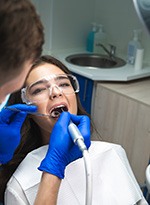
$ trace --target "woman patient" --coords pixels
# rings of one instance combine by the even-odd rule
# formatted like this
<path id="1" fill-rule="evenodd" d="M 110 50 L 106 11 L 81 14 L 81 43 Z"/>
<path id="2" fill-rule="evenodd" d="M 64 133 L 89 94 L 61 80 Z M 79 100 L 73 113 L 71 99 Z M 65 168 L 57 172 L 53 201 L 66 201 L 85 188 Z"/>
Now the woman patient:
<path id="1" fill-rule="evenodd" d="M 21 91 L 11 95 L 9 102 L 9 105 L 18 103 L 35 104 L 38 108 L 38 113 L 46 114 L 43 116 L 28 115 L 28 116 L 22 128 L 22 140 L 11 162 L 5 166 L 6 171 L 0 176 L 4 178 L 3 187 L 5 187 L 7 181 L 8 181 L 5 193 L 5 205 L 23 205 L 34 204 L 35 199 L 37 194 L 42 173 L 43 160 L 46 154 L 48 149 L 51 145 L 50 140 L 51 136 L 51 132 L 57 120 L 66 112 L 68 112 L 74 115 L 87 115 L 80 103 L 78 94 L 79 90 L 78 81 L 61 62 L 54 58 L 49 56 L 43 56 L 36 61 L 27 77 L 24 87 Z M 124 150 L 121 146 L 109 143 L 98 141 L 93 141 L 89 149 L 90 156 L 92 164 L 93 180 L 93 188 L 92 205 L 124 205 L 147 204 L 133 174 L 129 164 Z M 59 205 L 81 205 L 85 204 L 85 175 L 83 159 L 81 158 L 68 165 L 65 170 L 65 176 L 61 183 L 57 203 Z"/>

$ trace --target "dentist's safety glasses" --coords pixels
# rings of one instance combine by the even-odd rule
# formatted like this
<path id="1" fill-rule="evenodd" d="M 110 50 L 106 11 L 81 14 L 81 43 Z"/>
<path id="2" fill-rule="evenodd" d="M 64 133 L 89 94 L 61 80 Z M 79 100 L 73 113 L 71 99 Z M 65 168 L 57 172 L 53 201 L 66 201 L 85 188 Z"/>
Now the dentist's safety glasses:
<path id="1" fill-rule="evenodd" d="M 46 76 L 42 78 L 37 81 L 26 87 L 21 90 L 21 95 L 22 101 L 26 103 L 27 104 L 31 104 L 43 102 L 49 98 L 55 93 L 58 94 L 58 93 L 62 93 L 66 95 L 69 95 L 80 92 L 79 91 L 79 85 L 78 81 L 75 76 L 74 76 L 70 74 L 57 74 L 59 75 L 54 75 Z"/>

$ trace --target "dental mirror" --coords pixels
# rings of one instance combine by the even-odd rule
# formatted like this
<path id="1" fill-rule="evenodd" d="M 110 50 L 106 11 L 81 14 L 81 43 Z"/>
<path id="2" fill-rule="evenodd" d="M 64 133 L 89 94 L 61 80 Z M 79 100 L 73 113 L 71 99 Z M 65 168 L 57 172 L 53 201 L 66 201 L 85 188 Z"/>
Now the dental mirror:
<path id="1" fill-rule="evenodd" d="M 134 5 L 137 13 L 142 23 L 143 23 L 147 30 L 150 35 L 150 0 L 133 0 Z"/>

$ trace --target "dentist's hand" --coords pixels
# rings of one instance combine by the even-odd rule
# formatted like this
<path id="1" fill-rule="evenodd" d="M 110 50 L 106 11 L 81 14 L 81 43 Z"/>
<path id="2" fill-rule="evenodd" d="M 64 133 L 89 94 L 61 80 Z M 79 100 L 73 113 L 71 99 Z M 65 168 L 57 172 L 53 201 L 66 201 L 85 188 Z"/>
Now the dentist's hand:
<path id="1" fill-rule="evenodd" d="M 77 145 L 75 145 L 68 131 L 68 126 L 71 119 L 73 121 L 72 122 L 76 124 L 82 135 L 83 136 L 85 145 L 86 145 L 88 149 L 91 143 L 90 140 L 90 121 L 88 117 L 87 116 L 83 116 L 71 115 L 71 114 L 67 112 L 63 112 L 59 118 L 52 131 L 50 138 L 49 147 L 46 156 L 41 163 L 40 167 L 38 168 L 39 170 L 47 172 L 56 176 L 60 178 L 60 179 L 64 178 L 64 174 L 66 166 L 70 163 L 77 159 L 82 157 L 82 153 L 79 149 Z"/>
<path id="2" fill-rule="evenodd" d="M 27 115 L 27 113 L 23 111 L 29 111 L 33 112 L 37 110 L 37 107 L 35 106 L 29 106 L 22 104 L 15 104 L 17 105 L 8 106 L 11 108 L 15 108 L 21 110 L 21 112 L 14 111 L 3 108 L 1 112 L 0 113 L 0 163 L 3 164 L 4 164 L 11 160 L 15 151 L 18 146 L 20 142 L 21 137 L 20 133 L 22 125 Z"/>

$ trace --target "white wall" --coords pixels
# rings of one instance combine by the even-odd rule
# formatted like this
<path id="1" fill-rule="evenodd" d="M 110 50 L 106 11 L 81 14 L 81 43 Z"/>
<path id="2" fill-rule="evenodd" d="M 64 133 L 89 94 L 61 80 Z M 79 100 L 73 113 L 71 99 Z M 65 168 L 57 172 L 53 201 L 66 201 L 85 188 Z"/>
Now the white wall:
<path id="1" fill-rule="evenodd" d="M 60 0 L 54 0 L 53 27 L 53 41 L 52 48 L 57 49 L 72 48 L 77 47 L 81 47 L 85 46 L 86 42 L 86 37 L 90 27 L 90 23 L 93 21 L 94 15 L 94 9 L 95 7 L 94 0 L 63 0 L 60 4 Z"/>
<path id="2" fill-rule="evenodd" d="M 94 10 L 95 6 L 94 1 L 96 0 L 62 0 L 64 1 L 56 0 L 32 0 L 32 1 L 36 7 L 40 14 L 42 22 L 43 22 L 45 29 L 45 41 L 44 50 L 49 53 L 50 51 L 65 49 L 77 47 L 81 47 L 85 46 L 86 42 L 86 37 L 88 32 L 90 28 L 90 24 L 93 20 L 94 16 Z"/>
<path id="3" fill-rule="evenodd" d="M 41 20 L 44 26 L 45 39 L 45 43 L 43 47 L 45 51 L 46 52 L 50 51 L 52 47 L 52 33 L 53 27 L 52 29 L 53 21 L 53 0 L 32 0 L 32 2 L 35 6 L 41 18 Z"/>

